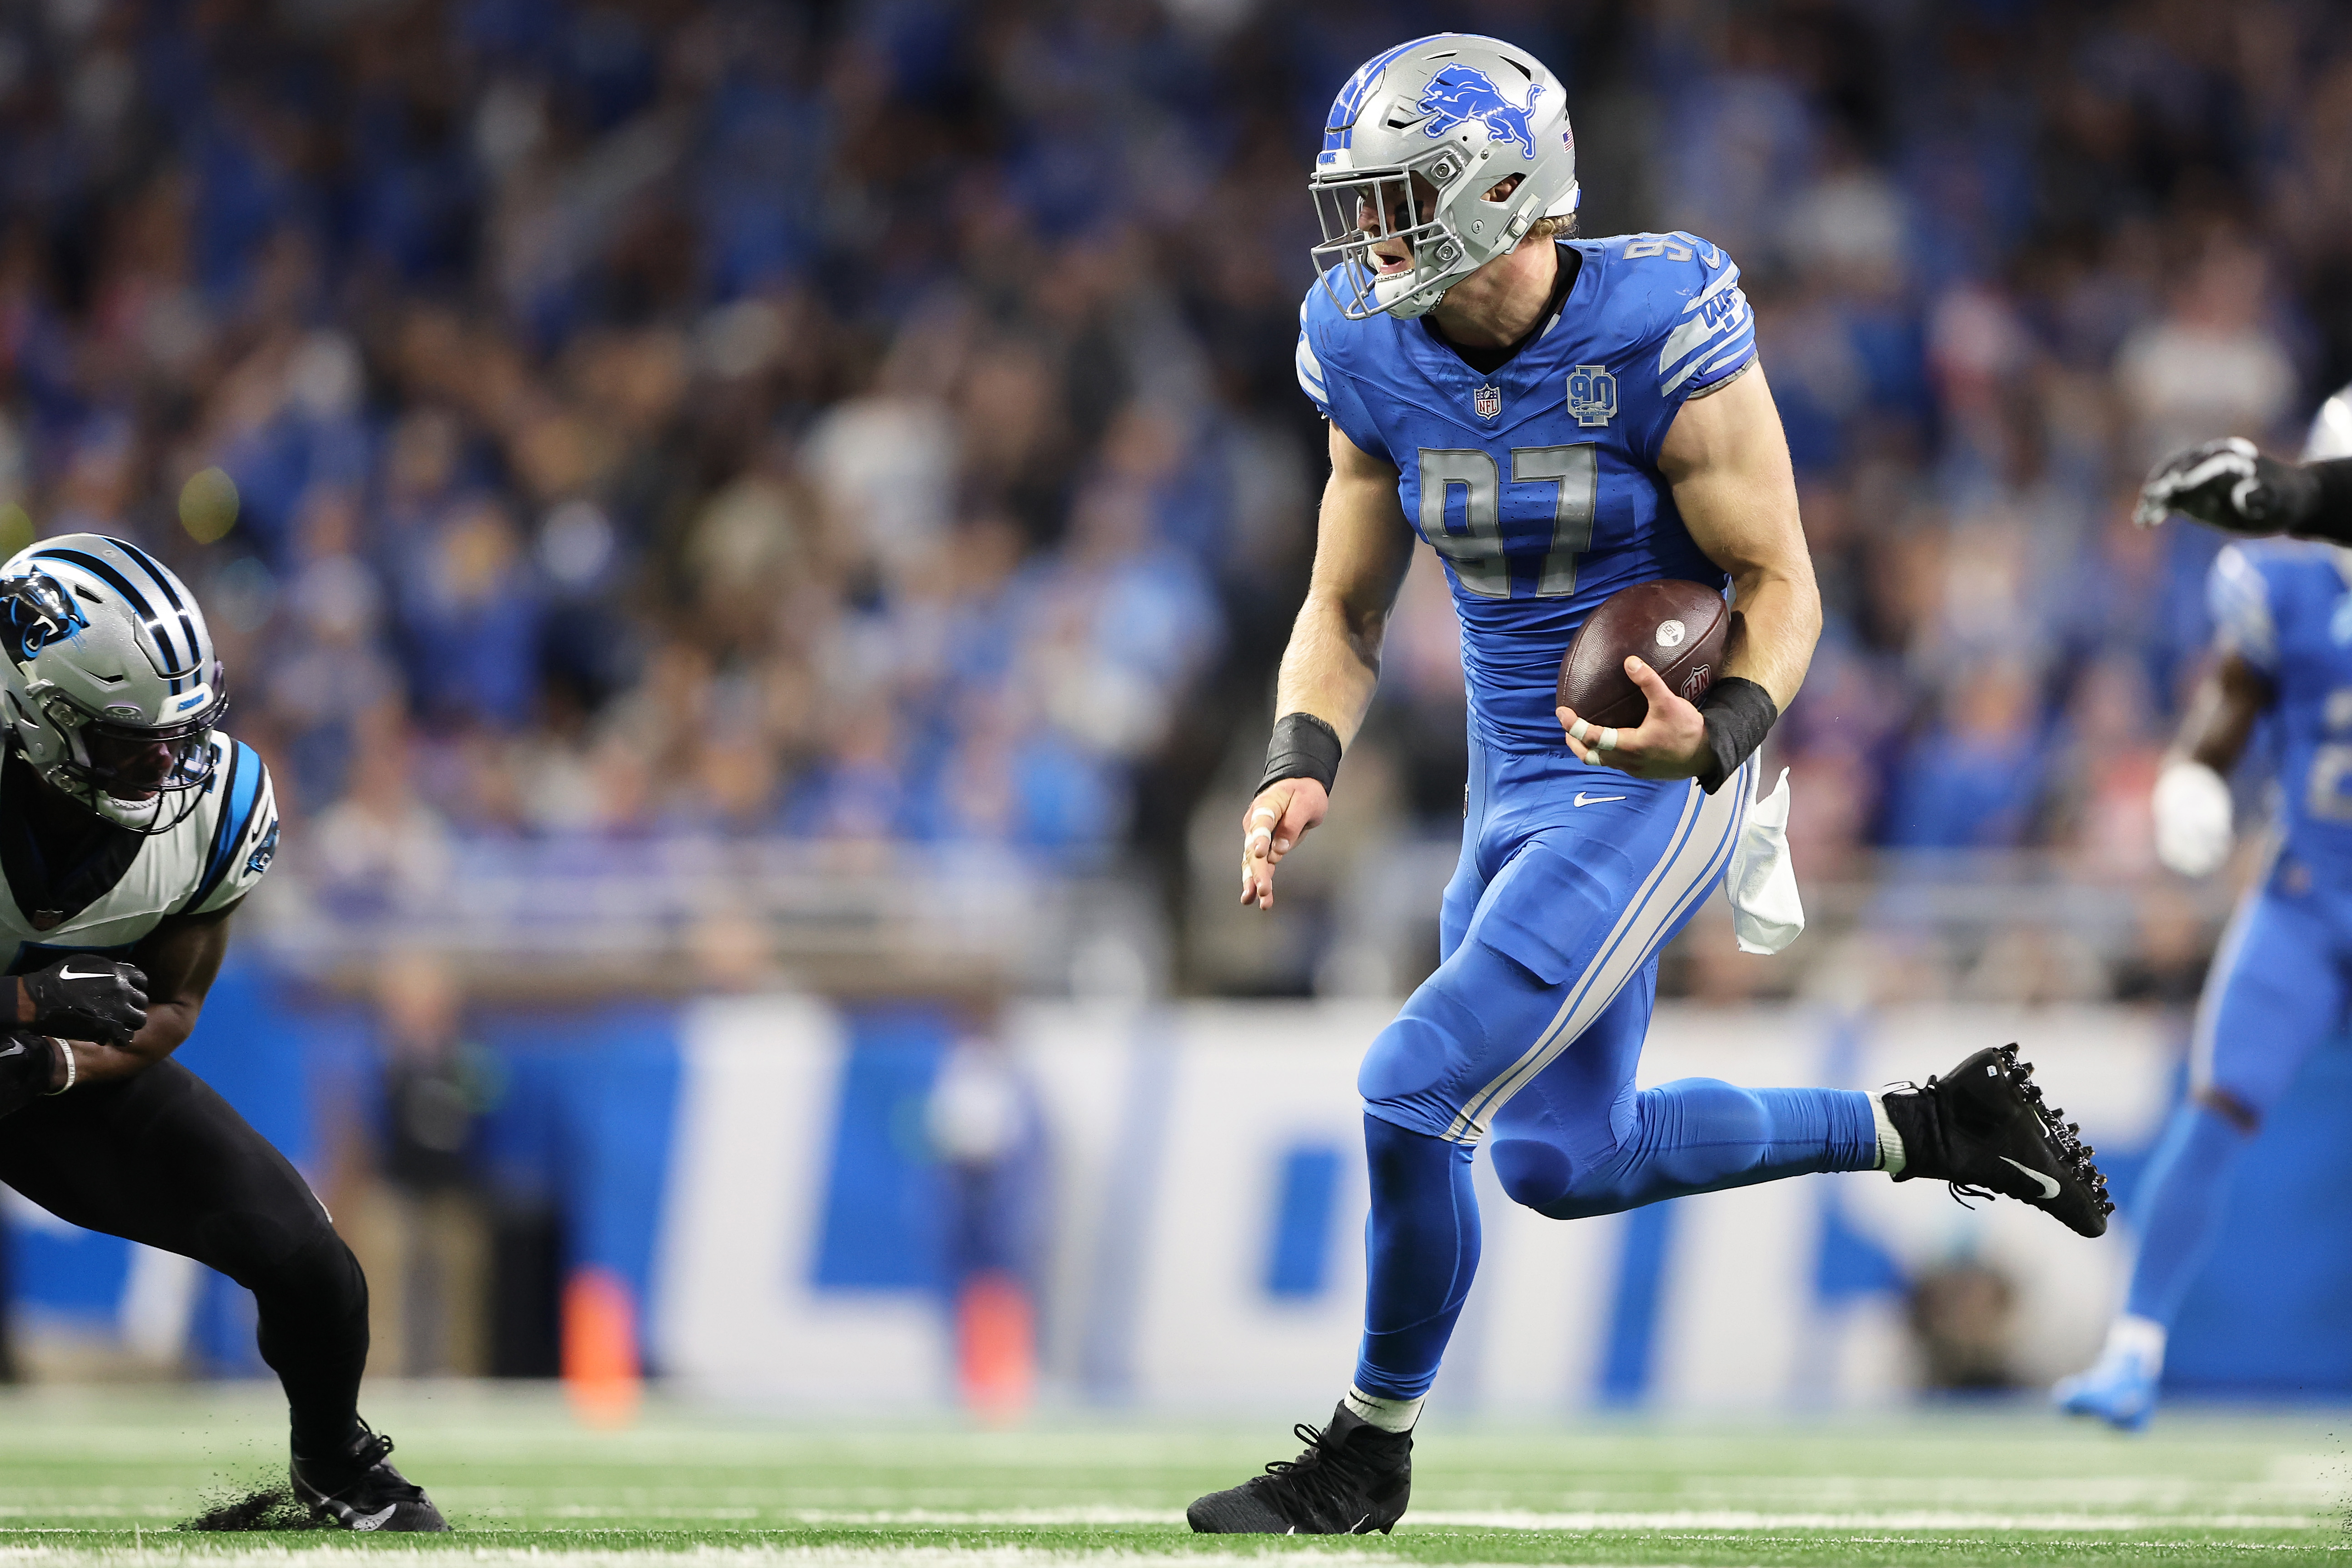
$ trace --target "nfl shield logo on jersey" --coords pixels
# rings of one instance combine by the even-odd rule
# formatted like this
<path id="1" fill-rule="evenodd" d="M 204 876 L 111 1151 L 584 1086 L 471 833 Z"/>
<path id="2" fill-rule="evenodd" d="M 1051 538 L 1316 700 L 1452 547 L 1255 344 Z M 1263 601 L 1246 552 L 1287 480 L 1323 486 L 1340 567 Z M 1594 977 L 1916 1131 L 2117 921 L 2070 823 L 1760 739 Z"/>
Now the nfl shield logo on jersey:
<path id="1" fill-rule="evenodd" d="M 1492 419 L 1498 416 L 1502 403 L 1501 391 L 1497 385 L 1486 384 L 1476 388 L 1474 394 L 1474 406 L 1480 418 Z"/>
<path id="2" fill-rule="evenodd" d="M 1605 426 L 1617 411 L 1617 390 L 1613 375 L 1599 363 L 1576 366 L 1566 378 L 1567 410 L 1583 426 Z"/>

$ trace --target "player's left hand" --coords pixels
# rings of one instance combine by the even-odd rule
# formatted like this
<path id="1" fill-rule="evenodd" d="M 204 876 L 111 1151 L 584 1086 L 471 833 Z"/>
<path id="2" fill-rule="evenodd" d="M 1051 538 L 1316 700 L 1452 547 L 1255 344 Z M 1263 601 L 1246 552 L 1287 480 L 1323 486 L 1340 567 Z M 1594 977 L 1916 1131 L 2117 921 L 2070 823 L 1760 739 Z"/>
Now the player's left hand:
<path id="1" fill-rule="evenodd" d="M 1705 719 L 1696 707 L 1673 691 L 1653 668 L 1636 656 L 1625 659 L 1626 675 L 1646 694 L 1648 711 L 1639 727 L 1610 731 L 1581 722 L 1572 709 L 1563 706 L 1555 710 L 1567 735 L 1567 743 L 1580 762 L 1620 769 L 1641 778 L 1666 779 L 1697 777 L 1710 759 L 1705 744 Z M 1613 734 L 1614 745 L 1603 744 Z"/>
<path id="2" fill-rule="evenodd" d="M 47 968 L 19 976 L 18 1022 L 42 1034 L 118 1046 L 127 1045 L 147 1020 L 147 975 L 135 965 L 79 953 L 69 955 Z"/>

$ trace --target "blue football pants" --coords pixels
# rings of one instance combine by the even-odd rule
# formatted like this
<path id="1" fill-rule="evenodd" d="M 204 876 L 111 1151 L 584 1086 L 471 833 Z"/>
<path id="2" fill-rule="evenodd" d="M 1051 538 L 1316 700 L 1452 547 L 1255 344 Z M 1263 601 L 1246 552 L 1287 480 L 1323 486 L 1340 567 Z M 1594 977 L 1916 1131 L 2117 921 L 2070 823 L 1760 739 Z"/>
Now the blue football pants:
<path id="1" fill-rule="evenodd" d="M 2247 897 L 2233 916 L 2208 975 L 2192 1037 L 2190 1095 L 2175 1111 L 2159 1138 L 2131 1206 L 2141 1239 L 2125 1310 L 2169 1326 L 2213 1242 L 2234 1161 L 2284 1095 L 2312 1049 L 2331 1037 L 2344 1017 L 2347 998 L 2346 959 L 2352 952 L 2352 903 L 2314 889 L 2307 870 L 2284 856 L 2266 886 Z M 2246 1126 L 2200 1097 L 2212 1090 L 2255 1119 Z"/>
<path id="2" fill-rule="evenodd" d="M 1480 1236 L 1469 1161 L 1483 1140 L 1507 1195 L 1551 1218 L 1575 1218 L 1805 1173 L 1870 1168 L 1876 1161 L 1875 1126 L 1866 1094 L 1811 1089 L 1752 1089 L 1696 1079 L 1636 1090 L 1633 1081 L 1654 998 L 1657 952 L 1722 879 L 1752 794 L 1754 762 L 1709 796 L 1686 781 L 1653 782 L 1578 763 L 1567 753 L 1492 753 L 1474 742 L 1463 855 L 1441 913 L 1441 963 L 1371 1046 L 1360 1072 L 1370 1179 L 1367 1318 L 1356 1386 L 1379 1397 L 1414 1398 L 1429 1388 L 1476 1268 Z"/>

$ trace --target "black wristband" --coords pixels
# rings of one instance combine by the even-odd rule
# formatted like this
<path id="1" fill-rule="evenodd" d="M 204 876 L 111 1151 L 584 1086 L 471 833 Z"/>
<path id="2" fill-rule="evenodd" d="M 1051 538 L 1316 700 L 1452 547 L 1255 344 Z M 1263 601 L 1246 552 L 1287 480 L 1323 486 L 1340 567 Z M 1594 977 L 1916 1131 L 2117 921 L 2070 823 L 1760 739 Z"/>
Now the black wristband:
<path id="1" fill-rule="evenodd" d="M 2303 537 L 2352 544 L 2352 458 L 2338 458 L 2303 464 L 2298 475 L 2305 482 L 2291 489 L 2288 504 L 2294 514 L 2286 524 L 2288 532 Z"/>
<path id="2" fill-rule="evenodd" d="M 1306 712 L 1291 712 L 1277 718 L 1268 744 L 1265 772 L 1253 796 L 1275 783 L 1292 778 L 1312 778 L 1328 793 L 1332 790 L 1343 748 L 1335 730 L 1325 721 Z"/>
<path id="3" fill-rule="evenodd" d="M 1712 795 L 1759 748 L 1780 712 L 1769 692 L 1759 683 L 1741 678 L 1726 677 L 1716 679 L 1698 704 L 1705 724 L 1705 741 L 1711 760 L 1696 778 L 1704 792 Z"/>

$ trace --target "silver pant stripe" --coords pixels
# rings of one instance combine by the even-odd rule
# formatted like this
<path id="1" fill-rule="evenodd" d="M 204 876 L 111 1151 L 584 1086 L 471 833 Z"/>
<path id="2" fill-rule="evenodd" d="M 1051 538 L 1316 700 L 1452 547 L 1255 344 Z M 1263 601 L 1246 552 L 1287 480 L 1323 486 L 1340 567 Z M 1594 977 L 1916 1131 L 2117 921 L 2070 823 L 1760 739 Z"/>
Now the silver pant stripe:
<path id="1" fill-rule="evenodd" d="M 1712 796 L 1692 784 L 1669 847 L 1630 902 L 1587 970 L 1573 982 L 1557 1015 L 1540 1037 L 1512 1066 L 1470 1098 L 1444 1135 L 1448 1141 L 1475 1142 L 1484 1139 L 1497 1110 L 1587 1029 L 1648 959 L 1664 933 L 1703 892 L 1728 858 L 1747 814 L 1756 764 L 1752 758 Z"/>

